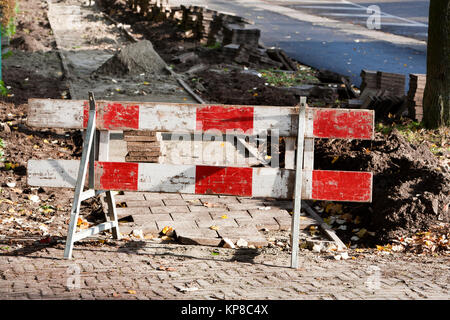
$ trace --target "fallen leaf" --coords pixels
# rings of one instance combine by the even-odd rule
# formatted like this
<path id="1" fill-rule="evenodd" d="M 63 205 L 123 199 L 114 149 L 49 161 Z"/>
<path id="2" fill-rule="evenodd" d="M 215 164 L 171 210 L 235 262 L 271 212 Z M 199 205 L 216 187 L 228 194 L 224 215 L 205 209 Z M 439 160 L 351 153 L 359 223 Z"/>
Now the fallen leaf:
<path id="1" fill-rule="evenodd" d="M 219 230 L 219 227 L 215 225 L 213 225 L 209 227 L 211 230 L 217 230 L 215 231 Z"/>
<path id="2" fill-rule="evenodd" d="M 127 293 L 130 294 L 135 294 L 138 293 L 134 290 L 128 290 Z"/>
<path id="3" fill-rule="evenodd" d="M 167 234 L 172 232 L 173 230 L 173 228 L 169 226 L 165 226 L 162 230 L 161 232 L 166 235 Z"/>

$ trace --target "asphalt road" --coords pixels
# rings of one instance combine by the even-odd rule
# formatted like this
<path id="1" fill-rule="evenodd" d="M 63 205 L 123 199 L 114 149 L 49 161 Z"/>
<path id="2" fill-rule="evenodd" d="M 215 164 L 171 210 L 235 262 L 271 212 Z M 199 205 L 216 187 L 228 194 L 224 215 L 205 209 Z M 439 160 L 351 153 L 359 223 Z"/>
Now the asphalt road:
<path id="1" fill-rule="evenodd" d="M 360 73 L 362 69 L 399 73 L 407 76 L 411 73 L 426 73 L 426 43 L 428 7 L 429 1 L 408 0 L 354 1 L 337 0 L 333 1 L 255 0 L 178 0 L 174 2 L 207 6 L 212 9 L 233 13 L 244 17 L 254 22 L 255 27 L 261 29 L 261 41 L 266 47 L 274 46 L 282 48 L 288 55 L 304 64 L 320 69 L 328 69 L 349 76 L 355 85 L 361 85 Z M 367 13 L 367 7 L 376 4 L 380 9 L 380 29 L 368 30 L 366 22 L 373 12 Z"/>

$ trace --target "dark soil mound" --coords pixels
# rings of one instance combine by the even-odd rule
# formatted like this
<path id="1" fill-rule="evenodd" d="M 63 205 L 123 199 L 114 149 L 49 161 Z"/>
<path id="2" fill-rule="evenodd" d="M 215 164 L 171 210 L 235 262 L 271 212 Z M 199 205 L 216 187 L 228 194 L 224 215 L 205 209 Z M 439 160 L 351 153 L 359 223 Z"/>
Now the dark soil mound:
<path id="1" fill-rule="evenodd" d="M 128 75 L 138 75 L 143 73 L 150 74 L 159 74 L 163 71 L 166 64 L 156 52 L 153 48 L 152 43 L 146 39 L 137 43 L 132 44 L 125 47 L 118 53 L 106 61 L 103 65 L 99 67 L 95 73 L 105 75 L 127 76 Z"/>
<path id="2" fill-rule="evenodd" d="M 48 78 L 31 71 L 18 66 L 12 66 L 3 70 L 3 80 L 7 85 L 12 87 L 13 95 L 4 96 L 0 97 L 0 101 L 18 104 L 27 103 L 29 98 L 41 98 L 62 99 L 61 94 L 63 91 L 67 91 L 67 87 L 61 79 L 52 78 Z"/>
<path id="3" fill-rule="evenodd" d="M 389 137 L 377 132 L 375 140 L 371 141 L 318 140 L 316 144 L 315 159 L 315 168 L 337 170 L 370 171 L 374 173 L 373 192 L 373 201 L 369 204 L 347 204 L 353 216 L 358 215 L 362 218 L 362 224 L 356 227 L 376 231 L 376 236 L 371 240 L 378 241 L 387 241 L 395 237 L 409 235 L 415 232 L 429 228 L 437 221 L 449 221 L 448 205 L 450 201 L 450 173 L 441 168 L 438 161 L 425 144 L 418 146 L 407 141 L 397 130 L 393 130 Z"/>
<path id="4" fill-rule="evenodd" d="M 203 85 L 207 92 L 203 97 L 209 101 L 224 104 L 255 105 L 288 106 L 293 106 L 299 103 L 298 97 L 291 93 L 289 93 L 285 90 L 266 84 L 265 80 L 254 75 L 236 71 L 232 71 L 225 76 L 216 72 L 208 71 L 200 74 L 196 79 Z"/>

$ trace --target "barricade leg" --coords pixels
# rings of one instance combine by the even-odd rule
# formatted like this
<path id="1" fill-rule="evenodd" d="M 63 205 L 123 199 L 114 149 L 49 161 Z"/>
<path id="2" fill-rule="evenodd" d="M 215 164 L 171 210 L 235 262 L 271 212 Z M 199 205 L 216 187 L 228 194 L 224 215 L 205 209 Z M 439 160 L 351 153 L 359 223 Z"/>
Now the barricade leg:
<path id="1" fill-rule="evenodd" d="M 301 207 L 302 185 L 303 159 L 304 140 L 305 124 L 306 97 L 301 97 L 300 102 L 297 143 L 296 164 L 295 193 L 294 191 L 294 211 L 292 216 L 291 233 L 291 246 L 292 250 L 291 255 L 291 268 L 298 268 L 299 235 L 300 229 L 300 215 Z"/>
<path id="2" fill-rule="evenodd" d="M 120 233 L 119 231 L 117 213 L 115 205 L 114 196 L 112 192 L 113 191 L 106 191 L 106 201 L 108 206 L 108 210 L 107 215 L 110 220 L 114 222 L 115 222 L 115 226 L 111 228 L 112 235 L 114 239 L 120 239 Z"/>
<path id="3" fill-rule="evenodd" d="M 79 169 L 77 179 L 72 207 L 68 232 L 64 254 L 64 258 L 71 260 L 74 242 L 76 241 L 75 236 L 81 201 L 83 200 L 82 195 L 85 182 L 88 165 L 88 158 L 91 158 L 91 150 L 93 147 L 94 138 L 95 134 L 96 110 L 94 97 L 90 92 L 89 97 L 89 103 L 90 103 L 88 124 L 85 139 L 83 143 L 83 150 Z M 90 172 L 90 177 L 93 176 L 93 172 Z M 93 184 L 93 180 L 89 182 Z"/>

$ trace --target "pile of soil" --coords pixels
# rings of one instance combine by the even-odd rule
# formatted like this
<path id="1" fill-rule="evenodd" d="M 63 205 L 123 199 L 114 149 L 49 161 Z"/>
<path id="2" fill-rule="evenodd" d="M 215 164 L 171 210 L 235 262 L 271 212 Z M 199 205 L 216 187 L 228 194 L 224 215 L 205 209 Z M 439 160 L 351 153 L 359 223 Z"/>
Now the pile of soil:
<path id="1" fill-rule="evenodd" d="M 143 73 L 150 74 L 150 75 L 155 74 L 157 75 L 163 73 L 166 65 L 159 55 L 154 50 L 151 42 L 147 40 L 142 41 L 125 46 L 121 51 L 109 59 L 95 71 L 95 74 L 103 75 L 126 76 L 139 75 Z"/>
<path id="2" fill-rule="evenodd" d="M 400 132 L 395 129 L 387 136 L 381 133 L 376 133 L 375 139 L 370 141 L 362 140 L 347 141 L 343 140 L 320 139 L 316 141 L 315 158 L 315 169 L 358 171 L 369 171 L 374 173 L 372 203 L 364 204 L 345 203 L 345 207 L 353 217 L 360 216 L 362 222 L 357 225 L 352 225 L 347 229 L 350 231 L 354 228 L 365 228 L 376 232 L 375 236 L 365 239 L 367 243 L 376 244 L 380 242 L 387 242 L 398 237 L 407 236 L 419 231 L 427 230 L 439 222 L 449 222 L 450 184 L 450 172 L 441 166 L 438 160 L 432 153 L 426 143 L 419 145 L 408 142 Z M 337 232 L 340 236 L 347 240 L 353 235 L 349 232 Z"/>
<path id="3" fill-rule="evenodd" d="M 201 97 L 210 102 L 214 102 L 224 104 L 251 105 L 293 106 L 298 104 L 299 98 L 294 94 L 286 90 L 268 85 L 265 80 L 255 75 L 249 74 L 238 70 L 234 70 L 224 74 L 223 72 L 205 71 L 190 79 L 191 85 L 200 92 Z M 200 87 L 196 82 L 201 83 Z"/>

